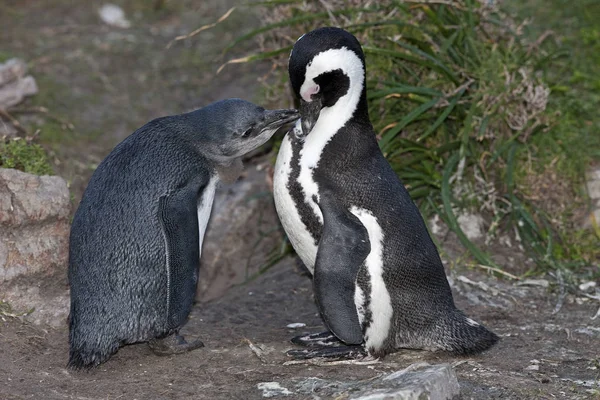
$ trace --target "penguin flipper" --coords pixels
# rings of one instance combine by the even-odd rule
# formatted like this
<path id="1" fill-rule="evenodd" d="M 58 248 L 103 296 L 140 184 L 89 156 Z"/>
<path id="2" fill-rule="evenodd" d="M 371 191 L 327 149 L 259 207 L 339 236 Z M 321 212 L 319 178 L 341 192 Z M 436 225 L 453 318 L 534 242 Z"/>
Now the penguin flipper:
<path id="1" fill-rule="evenodd" d="M 370 252 L 370 243 L 367 230 L 357 217 L 335 202 L 333 195 L 327 199 L 324 195 L 319 205 L 323 215 L 323 229 L 318 248 L 315 265 L 313 282 L 316 300 L 325 323 L 328 328 L 341 340 L 347 344 L 359 344 L 363 342 L 363 333 L 359 320 L 354 298 L 357 274 L 364 261 Z"/>
<path id="2" fill-rule="evenodd" d="M 195 295 L 198 276 L 200 249 L 199 248 L 199 234 L 197 214 L 197 197 L 199 190 L 198 185 L 187 185 L 177 190 L 159 198 L 158 215 L 166 246 L 167 300 L 167 330 L 173 330 L 179 328 L 185 321 L 191 309 Z"/>

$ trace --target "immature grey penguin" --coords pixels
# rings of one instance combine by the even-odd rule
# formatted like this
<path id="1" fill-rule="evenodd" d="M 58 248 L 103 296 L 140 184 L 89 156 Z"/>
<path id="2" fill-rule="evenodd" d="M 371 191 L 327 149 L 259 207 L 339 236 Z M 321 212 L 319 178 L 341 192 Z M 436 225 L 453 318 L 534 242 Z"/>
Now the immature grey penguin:
<path id="1" fill-rule="evenodd" d="M 289 62 L 289 74 L 293 90 L 300 99 L 301 118 L 283 140 L 277 159 L 274 181 L 274 196 L 278 215 L 293 247 L 312 274 L 316 301 L 326 326 L 336 336 L 327 333 L 295 338 L 294 343 L 318 347 L 289 354 L 300 357 L 324 356 L 351 357 L 367 351 L 370 355 L 381 356 L 401 348 L 440 350 L 464 354 L 486 350 L 498 340 L 497 336 L 456 309 L 440 257 L 420 214 L 405 188 L 380 151 L 368 114 L 365 81 L 365 63 L 361 46 L 354 36 L 340 28 L 320 28 L 304 35 L 294 45 Z M 349 346 L 321 347 L 327 344 L 338 346 L 340 341 Z"/>
<path id="2" fill-rule="evenodd" d="M 136 131 L 117 146 L 98 167 L 92 176 L 73 220 L 70 239 L 69 280 L 71 289 L 70 334 L 70 355 L 68 366 L 72 368 L 93 367 L 107 360 L 121 345 L 146 341 L 159 354 L 179 353 L 201 347 L 203 342 L 188 343 L 177 333 L 188 317 L 195 294 L 202 243 L 220 173 L 237 178 L 241 164 L 239 157 L 265 143 L 281 126 L 298 118 L 297 110 L 267 110 L 241 99 L 230 99 L 217 102 L 189 113 L 155 119 Z"/>

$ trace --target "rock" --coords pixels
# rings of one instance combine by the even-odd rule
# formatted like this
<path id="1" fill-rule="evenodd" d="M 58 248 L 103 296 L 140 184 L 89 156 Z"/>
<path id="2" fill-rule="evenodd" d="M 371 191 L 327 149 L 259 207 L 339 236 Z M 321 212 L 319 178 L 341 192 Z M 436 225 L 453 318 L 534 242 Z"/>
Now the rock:
<path id="1" fill-rule="evenodd" d="M 418 362 L 410 365 L 406 368 L 378 378 L 359 381 L 330 381 L 314 377 L 304 379 L 296 384 L 296 392 L 309 395 L 317 392 L 324 398 L 347 398 L 355 400 L 442 400 L 459 398 L 460 392 L 460 387 L 452 366 L 448 364 L 430 365 L 424 362 Z"/>
<path id="2" fill-rule="evenodd" d="M 448 228 L 446 224 L 442 221 L 438 214 L 435 214 L 429 221 L 429 228 L 432 234 L 439 238 L 441 238 L 445 236 L 448 232 Z"/>
<path id="3" fill-rule="evenodd" d="M 0 141 L 4 137 L 12 138 L 17 137 L 17 133 L 20 132 L 10 123 L 5 123 L 0 117 Z"/>
<path id="4" fill-rule="evenodd" d="M 457 217 L 457 221 L 460 227 L 467 237 L 468 239 L 473 240 L 481 239 L 484 236 L 483 231 L 484 224 L 484 220 L 480 215 L 467 213 L 463 213 Z"/>
<path id="5" fill-rule="evenodd" d="M 4 85 L 24 77 L 27 71 L 27 67 L 25 62 L 20 59 L 12 58 L 4 63 L 0 63 L 0 86 Z"/>
<path id="6" fill-rule="evenodd" d="M 25 62 L 18 59 L 11 59 L 0 65 L 0 109 L 6 109 L 20 103 L 25 97 L 38 93 L 38 88 L 35 79 L 31 76 L 25 76 L 27 71 Z"/>
<path id="7" fill-rule="evenodd" d="M 598 226 L 600 226 L 600 165 L 587 171 L 586 176 L 586 186 L 591 202 L 592 209 L 589 217 L 583 226 L 586 228 L 593 227 L 597 229 Z"/>
<path id="8" fill-rule="evenodd" d="M 223 185 L 217 192 L 203 246 L 200 263 L 200 274 L 197 297 L 201 301 L 208 301 L 220 296 L 231 286 L 242 283 L 259 272 L 260 267 L 267 263 L 269 253 L 278 246 L 282 236 L 278 229 L 279 225 L 278 220 L 264 170 L 261 166 L 247 165 L 247 169 L 239 180 L 231 185 Z"/>
<path id="9" fill-rule="evenodd" d="M 35 322 L 54 323 L 69 311 L 65 307 L 66 285 L 46 298 L 47 278 L 66 280 L 68 253 L 70 197 L 66 182 L 62 178 L 55 176 L 37 176 L 11 169 L 0 169 L 0 300 L 8 302 L 18 313 L 34 308 L 37 310 L 31 315 Z"/>
<path id="10" fill-rule="evenodd" d="M 125 18 L 125 14 L 122 8 L 117 5 L 111 4 L 104 4 L 98 11 L 100 17 L 102 21 L 108 25 L 116 27 L 125 29 L 130 27 L 132 23 Z"/>
<path id="11" fill-rule="evenodd" d="M 453 369 L 450 364 L 430 365 L 426 363 L 416 363 L 400 371 L 395 372 L 381 379 L 380 381 L 373 384 L 374 389 L 370 389 L 368 392 L 350 398 L 357 400 L 444 400 L 457 398 L 460 394 L 460 387 L 456 376 Z"/>
<path id="12" fill-rule="evenodd" d="M 296 329 L 306 327 L 306 324 L 304 323 L 291 323 L 286 326 L 286 327 L 290 329 Z"/>
<path id="13" fill-rule="evenodd" d="M 581 283 L 578 287 L 579 289 L 584 292 L 589 291 L 595 288 L 597 285 L 595 281 L 589 281 Z"/>
<path id="14" fill-rule="evenodd" d="M 263 392 L 262 396 L 266 398 L 274 397 L 292 395 L 290 394 L 294 394 L 286 388 L 281 386 L 278 382 L 262 382 L 257 384 L 257 388 Z"/>

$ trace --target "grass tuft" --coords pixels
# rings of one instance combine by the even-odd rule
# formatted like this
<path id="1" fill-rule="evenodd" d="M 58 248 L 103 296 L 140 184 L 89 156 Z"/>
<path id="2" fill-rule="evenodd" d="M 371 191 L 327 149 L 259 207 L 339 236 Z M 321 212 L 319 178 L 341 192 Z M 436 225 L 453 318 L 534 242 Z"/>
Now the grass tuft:
<path id="1" fill-rule="evenodd" d="M 53 171 L 45 151 L 40 145 L 32 143 L 24 139 L 17 138 L 4 141 L 0 140 L 0 168 L 12 168 L 36 175 L 52 175 Z"/>

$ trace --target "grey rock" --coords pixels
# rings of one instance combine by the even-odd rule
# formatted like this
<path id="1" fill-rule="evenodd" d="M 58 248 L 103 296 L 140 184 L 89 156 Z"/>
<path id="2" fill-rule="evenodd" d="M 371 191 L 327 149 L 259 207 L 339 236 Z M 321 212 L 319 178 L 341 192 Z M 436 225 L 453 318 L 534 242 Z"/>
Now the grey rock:
<path id="1" fill-rule="evenodd" d="M 262 382 L 257 384 L 257 388 L 263 392 L 262 396 L 266 398 L 277 397 L 282 396 L 286 396 L 294 394 L 286 388 L 281 386 L 278 382 Z"/>
<path id="2" fill-rule="evenodd" d="M 258 273 L 261 266 L 267 264 L 269 253 L 276 248 L 282 236 L 278 229 L 278 221 L 266 175 L 264 170 L 267 163 L 257 165 L 250 165 L 239 180 L 231 185 L 222 184 L 216 194 L 211 216 L 204 240 L 200 263 L 200 276 L 196 300 L 207 301 L 219 297 L 230 287 L 244 282 Z"/>
<path id="3" fill-rule="evenodd" d="M 4 63 L 0 63 L 0 86 L 4 85 L 24 77 L 27 71 L 27 65 L 22 59 L 13 58 L 8 60 Z"/>
<path id="4" fill-rule="evenodd" d="M 38 93 L 38 88 L 35 79 L 31 76 L 25 76 L 27 69 L 24 61 L 17 59 L 10 59 L 4 63 L 0 63 L 0 109 L 6 109 L 20 103 L 25 97 Z"/>
<path id="5" fill-rule="evenodd" d="M 430 365 L 424 362 L 419 362 L 410 365 L 406 368 L 380 377 L 376 379 L 369 379 L 361 381 L 333 381 L 312 377 L 301 380 L 296 384 L 296 392 L 311 395 L 315 398 L 347 398 L 355 400 L 442 400 L 459 398 L 460 392 L 460 387 L 454 371 L 450 364 Z"/>
<path id="6" fill-rule="evenodd" d="M 461 214 L 457 217 L 457 221 L 460 227 L 467 237 L 471 240 L 475 240 L 483 238 L 484 234 L 484 227 L 485 221 L 480 215 L 476 214 L 466 213 L 466 212 Z"/>
<path id="7" fill-rule="evenodd" d="M 587 171 L 586 176 L 586 186 L 591 202 L 591 212 L 589 217 L 586 221 L 584 225 L 585 228 L 593 227 L 595 225 L 600 225 L 600 167 L 597 166 Z"/>
<path id="8" fill-rule="evenodd" d="M 34 78 L 30 76 L 25 76 L 27 71 L 27 64 L 22 60 L 14 58 L 0 64 L 0 109 L 6 109 L 20 103 L 25 97 L 38 93 L 38 88 Z M 18 131 L 11 123 L 0 118 L 0 136 L 14 137 Z"/>
<path id="9" fill-rule="evenodd" d="M 457 398 L 460 394 L 460 389 L 457 378 L 451 365 L 447 364 L 433 365 L 429 365 L 426 363 L 416 363 L 400 371 L 395 372 L 373 383 L 372 388 L 365 392 L 350 398 L 357 400 L 444 400 Z"/>
<path id="10" fill-rule="evenodd" d="M 125 29 L 130 27 L 131 25 L 130 21 L 126 19 L 125 13 L 122 8 L 117 5 L 107 3 L 102 6 L 98 11 L 101 20 L 108 25 L 116 27 Z"/>
<path id="11" fill-rule="evenodd" d="M 587 178 L 587 186 L 589 195 L 591 199 L 596 200 L 600 200 L 600 167 L 588 171 Z"/>
<path id="12" fill-rule="evenodd" d="M 449 230 L 447 226 L 441 219 L 438 214 L 435 214 L 429 221 L 429 226 L 430 232 L 434 235 L 439 238 L 443 238 L 447 234 Z"/>
<path id="13" fill-rule="evenodd" d="M 0 87 L 0 109 L 6 109 L 20 103 L 26 96 L 30 96 L 35 94 L 39 91 L 35 80 L 32 76 L 28 76 Z"/>
<path id="14" fill-rule="evenodd" d="M 44 288 L 48 277 L 65 276 L 68 256 L 70 197 L 66 182 L 62 178 L 55 176 L 37 176 L 11 169 L 0 169 L 0 300 L 8 301 L 15 310 L 22 312 L 33 308 L 37 310 L 32 317 L 37 322 L 48 322 L 55 321 L 57 316 L 66 315 L 67 310 L 65 307 L 66 287 L 58 293 L 54 292 L 47 299 Z"/>

